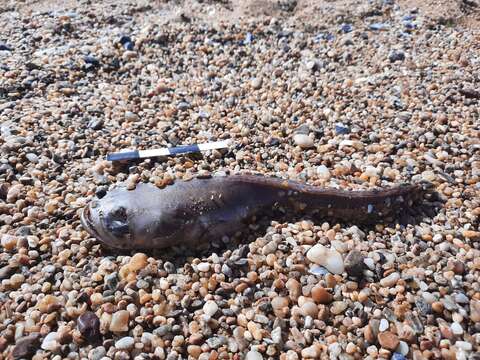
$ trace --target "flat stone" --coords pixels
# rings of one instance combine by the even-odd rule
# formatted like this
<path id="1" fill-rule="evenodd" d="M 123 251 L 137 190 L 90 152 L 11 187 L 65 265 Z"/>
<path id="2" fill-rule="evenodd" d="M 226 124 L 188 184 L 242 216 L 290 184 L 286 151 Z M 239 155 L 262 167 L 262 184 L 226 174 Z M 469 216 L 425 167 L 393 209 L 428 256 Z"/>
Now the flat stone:
<path id="1" fill-rule="evenodd" d="M 378 340 L 380 345 L 384 348 L 388 350 L 395 350 L 399 344 L 399 340 L 397 335 L 389 331 L 387 331 L 378 334 Z"/>
<path id="2" fill-rule="evenodd" d="M 127 350 L 131 349 L 134 345 L 135 342 L 133 338 L 128 336 L 126 337 L 124 337 L 115 342 L 115 348 L 119 349 L 120 350 Z"/>
<path id="3" fill-rule="evenodd" d="M 122 310 L 115 312 L 112 316 L 111 322 L 109 327 L 110 331 L 115 332 L 124 332 L 128 331 L 129 327 L 128 328 L 129 318 L 129 312 L 125 310 Z"/>

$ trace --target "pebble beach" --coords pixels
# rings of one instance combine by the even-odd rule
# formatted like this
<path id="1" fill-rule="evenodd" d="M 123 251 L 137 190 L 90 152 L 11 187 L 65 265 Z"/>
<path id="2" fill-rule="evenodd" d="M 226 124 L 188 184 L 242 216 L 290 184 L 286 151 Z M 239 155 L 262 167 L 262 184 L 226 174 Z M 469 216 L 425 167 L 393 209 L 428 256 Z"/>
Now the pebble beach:
<path id="1" fill-rule="evenodd" d="M 179 360 L 415 359 L 480 360 L 480 3 L 476 1 L 304 1 L 300 0 L 238 1 L 103 1 L 54 2 L 44 1 L 5 2 L 0 5 L 0 295 L 0 359 Z M 173 249 L 149 252 L 111 251 L 87 233 L 80 223 L 80 212 L 92 200 L 121 185 L 131 189 L 145 181 L 162 188 L 176 181 L 236 173 L 262 174 L 337 189 L 363 190 L 429 181 L 445 202 L 434 216 L 421 215 L 413 225 L 379 223 L 370 228 L 351 222 L 273 219 L 262 232 L 253 224 L 242 241 L 224 244 L 216 238 L 201 253 L 184 255 Z M 231 139 L 231 148 L 118 164 L 106 161 L 107 154 L 127 149 L 147 149 L 204 143 Z"/>

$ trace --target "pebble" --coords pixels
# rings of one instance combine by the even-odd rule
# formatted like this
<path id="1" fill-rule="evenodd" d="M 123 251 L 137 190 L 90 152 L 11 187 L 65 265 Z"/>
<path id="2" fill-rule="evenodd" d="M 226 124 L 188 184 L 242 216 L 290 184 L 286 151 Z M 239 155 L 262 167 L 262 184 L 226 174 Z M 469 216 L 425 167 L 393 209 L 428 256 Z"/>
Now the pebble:
<path id="1" fill-rule="evenodd" d="M 61 345 L 58 340 L 58 333 L 56 332 L 50 332 L 43 340 L 41 346 L 42 349 L 56 353 L 60 348 Z"/>
<path id="2" fill-rule="evenodd" d="M 299 147 L 303 149 L 307 149 L 313 147 L 314 145 L 313 139 L 308 135 L 306 134 L 302 134 L 298 133 L 300 134 L 295 134 L 293 138 L 295 144 L 299 146 Z"/>
<path id="3" fill-rule="evenodd" d="M 353 250 L 349 252 L 345 258 L 344 262 L 345 270 L 350 276 L 355 277 L 362 277 L 364 268 L 365 268 L 364 257 L 361 252 L 360 252 L 356 250 Z"/>
<path id="4" fill-rule="evenodd" d="M 384 348 L 388 350 L 394 350 L 398 347 L 399 343 L 399 339 L 398 339 L 397 335 L 389 331 L 385 331 L 387 332 L 382 332 L 378 334 L 378 341 L 380 345 Z"/>
<path id="5" fill-rule="evenodd" d="M 14 359 L 18 359 L 27 358 L 31 357 L 41 345 L 41 335 L 37 333 L 19 338 L 16 342 L 14 347 L 12 351 L 12 355 Z"/>
<path id="6" fill-rule="evenodd" d="M 319 165 L 316 170 L 318 178 L 324 180 L 324 181 L 328 181 L 331 177 L 331 174 L 329 169 L 324 165 Z"/>
<path id="7" fill-rule="evenodd" d="M 344 269 L 344 264 L 342 256 L 335 250 L 326 248 L 326 247 L 320 244 L 317 244 L 307 251 L 307 258 L 312 262 L 325 267 L 329 271 L 334 274 L 339 274 L 343 273 Z"/>
<path id="8" fill-rule="evenodd" d="M 121 310 L 114 313 L 113 313 L 109 327 L 110 331 L 115 332 L 124 332 L 128 331 L 129 327 L 128 325 L 129 323 L 129 312 L 126 310 Z"/>
<path id="9" fill-rule="evenodd" d="M 329 293 L 326 289 L 322 287 L 317 285 L 312 288 L 311 293 L 312 298 L 316 303 L 323 304 L 327 304 L 333 301 L 333 295 Z"/>
<path id="10" fill-rule="evenodd" d="M 385 319 L 381 319 L 380 321 L 379 330 L 380 332 L 384 332 L 385 331 L 389 328 L 389 324 L 387 320 Z"/>
<path id="11" fill-rule="evenodd" d="M 245 360 L 262 360 L 263 358 L 262 354 L 257 351 L 253 350 L 251 350 L 248 352 L 247 353 L 245 357 Z"/>
<path id="12" fill-rule="evenodd" d="M 261 77 L 257 77 L 252 80 L 251 85 L 253 89 L 257 90 L 261 88 L 263 83 L 263 78 Z"/>
<path id="13" fill-rule="evenodd" d="M 210 269 L 210 264 L 205 262 L 204 262 L 197 264 L 197 269 L 202 272 L 208 272 Z"/>
<path id="14" fill-rule="evenodd" d="M 215 301 L 209 300 L 204 304 L 203 309 L 204 313 L 209 316 L 212 317 L 217 313 L 218 309 L 219 309 L 217 303 L 216 305 Z"/>
<path id="15" fill-rule="evenodd" d="M 330 308 L 330 312 L 335 315 L 341 314 L 342 313 L 347 309 L 348 305 L 346 302 L 342 301 L 334 301 L 331 306 Z"/>
<path id="16" fill-rule="evenodd" d="M 78 317 L 77 322 L 77 327 L 80 332 L 82 336 L 91 341 L 97 339 L 100 335 L 100 321 L 96 314 L 92 312 L 88 311 Z"/>
<path id="17" fill-rule="evenodd" d="M 464 331 L 461 325 L 462 324 L 456 323 L 458 322 L 453 322 L 451 325 L 451 329 L 453 333 L 453 334 L 458 335 L 462 335 Z"/>
<path id="18" fill-rule="evenodd" d="M 392 273 L 386 277 L 380 280 L 380 285 L 384 287 L 392 287 L 397 283 L 400 278 L 400 274 L 395 272 L 393 273 Z"/>
<path id="19" fill-rule="evenodd" d="M 135 342 L 135 340 L 131 337 L 127 336 L 120 339 L 115 342 L 115 348 L 119 349 L 120 350 L 128 350 L 132 348 Z"/>

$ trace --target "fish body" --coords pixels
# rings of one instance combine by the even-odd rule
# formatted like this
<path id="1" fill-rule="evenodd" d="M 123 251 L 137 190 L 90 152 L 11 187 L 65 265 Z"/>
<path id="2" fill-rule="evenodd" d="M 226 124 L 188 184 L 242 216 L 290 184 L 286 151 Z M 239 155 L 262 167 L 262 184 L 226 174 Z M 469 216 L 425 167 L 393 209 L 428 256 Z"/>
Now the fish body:
<path id="1" fill-rule="evenodd" d="M 422 197 L 422 187 L 418 185 L 404 185 L 382 190 L 355 191 L 328 189 L 275 178 L 251 175 L 233 175 L 186 181 L 178 181 L 171 185 L 161 189 L 151 184 L 138 184 L 134 190 L 119 188 L 112 190 L 99 200 L 95 200 L 84 209 L 81 215 L 82 224 L 89 233 L 110 247 L 124 249 L 159 249 L 177 245 L 196 246 L 203 243 L 231 235 L 246 228 L 250 219 L 256 215 L 271 213 L 272 207 L 279 207 L 295 213 L 305 213 L 331 219 L 361 223 L 374 223 L 381 219 L 391 219 L 409 208 Z"/>

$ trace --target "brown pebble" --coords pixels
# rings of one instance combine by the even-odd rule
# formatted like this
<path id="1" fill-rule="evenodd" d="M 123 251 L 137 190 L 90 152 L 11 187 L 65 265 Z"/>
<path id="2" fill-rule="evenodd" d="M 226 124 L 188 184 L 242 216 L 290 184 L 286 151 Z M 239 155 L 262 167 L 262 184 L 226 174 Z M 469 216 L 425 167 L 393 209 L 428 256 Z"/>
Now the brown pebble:
<path id="1" fill-rule="evenodd" d="M 380 345 L 384 348 L 390 350 L 395 350 L 399 344 L 399 340 L 397 335 L 389 331 L 387 331 L 379 334 L 378 335 L 378 340 Z"/>
<path id="2" fill-rule="evenodd" d="M 364 327 L 364 334 L 365 340 L 367 340 L 370 344 L 374 344 L 376 341 L 376 337 L 374 332 L 371 326 L 369 325 L 368 325 Z"/>
<path id="3" fill-rule="evenodd" d="M 5 350 L 7 346 L 8 342 L 5 338 L 4 336 L 0 336 L 0 352 Z"/>
<path id="4" fill-rule="evenodd" d="M 313 299 L 316 303 L 322 304 L 326 304 L 330 303 L 333 299 L 333 295 L 329 293 L 326 289 L 320 286 L 314 286 L 311 291 L 311 295 Z"/>
<path id="5" fill-rule="evenodd" d="M 291 278 L 287 281 L 286 286 L 286 287 L 289 291 L 290 298 L 293 300 L 296 300 L 301 295 L 302 291 L 301 284 L 295 279 Z"/>

